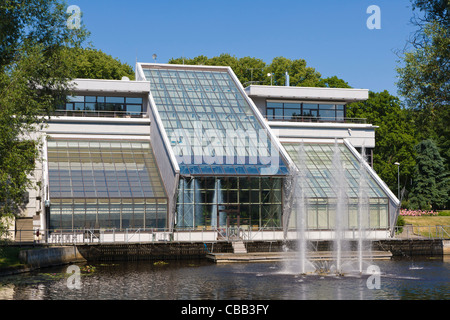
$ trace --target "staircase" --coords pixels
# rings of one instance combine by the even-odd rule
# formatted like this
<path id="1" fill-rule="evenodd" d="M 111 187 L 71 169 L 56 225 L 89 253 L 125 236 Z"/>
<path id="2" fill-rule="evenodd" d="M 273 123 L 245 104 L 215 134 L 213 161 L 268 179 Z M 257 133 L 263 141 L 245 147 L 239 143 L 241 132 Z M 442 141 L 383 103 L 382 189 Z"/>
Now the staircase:
<path id="1" fill-rule="evenodd" d="M 16 224 L 15 241 L 18 242 L 34 242 L 33 221 L 33 219 L 28 218 L 24 218 L 20 219 L 20 218 L 16 220 Z"/>
<path id="2" fill-rule="evenodd" d="M 235 254 L 247 254 L 247 250 L 245 246 L 243 241 L 233 241 L 232 243 L 233 249 Z"/>

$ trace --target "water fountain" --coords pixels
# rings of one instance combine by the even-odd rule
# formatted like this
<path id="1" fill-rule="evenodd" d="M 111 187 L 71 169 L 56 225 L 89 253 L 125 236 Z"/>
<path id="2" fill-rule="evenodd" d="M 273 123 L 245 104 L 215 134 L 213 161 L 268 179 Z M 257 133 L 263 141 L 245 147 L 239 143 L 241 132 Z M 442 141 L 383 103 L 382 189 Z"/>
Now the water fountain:
<path id="1" fill-rule="evenodd" d="M 369 216 L 370 212 L 368 192 L 369 189 L 367 171 L 365 167 L 366 163 L 365 146 L 364 148 L 364 144 L 361 151 L 361 156 L 359 164 L 359 187 L 358 194 L 358 270 L 361 275 L 363 271 L 363 253 L 370 254 L 371 250 L 371 246 L 367 244 L 367 231 L 369 227 Z"/>
<path id="2" fill-rule="evenodd" d="M 293 191 L 292 200 L 292 212 L 296 221 L 297 239 L 297 249 L 294 263 L 290 261 L 288 272 L 300 274 L 316 273 L 341 274 L 357 271 L 362 275 L 363 271 L 363 260 L 367 259 L 367 255 L 370 251 L 370 246 L 366 245 L 369 216 L 368 179 L 365 158 L 361 156 L 359 166 L 359 176 L 357 218 L 357 225 L 358 229 L 356 233 L 351 233 L 349 225 L 349 201 L 346 169 L 343 164 L 341 150 L 339 144 L 335 141 L 333 152 L 331 171 L 331 183 L 335 198 L 329 198 L 331 210 L 334 206 L 334 220 L 332 261 L 312 261 L 308 259 L 308 245 L 306 219 L 308 211 L 308 205 L 307 186 L 308 172 L 306 164 L 306 154 L 304 144 L 300 144 L 297 151 L 297 169 L 290 178 Z M 350 234 L 354 235 L 358 243 L 357 252 L 350 253 Z M 352 265 L 355 260 L 355 253 L 357 264 L 356 270 Z M 364 155 L 364 147 L 361 153 Z"/>
<path id="3" fill-rule="evenodd" d="M 315 271 L 313 264 L 308 259 L 307 255 L 308 247 L 307 249 L 306 227 L 306 218 L 308 210 L 307 183 L 307 178 L 306 155 L 303 142 L 301 143 L 298 149 L 297 154 L 298 158 L 297 169 L 293 176 L 293 186 L 295 190 L 293 200 L 293 207 L 296 213 L 295 220 L 296 220 L 297 240 L 297 250 L 296 259 L 297 265 L 294 264 L 294 269 L 296 269 L 297 273 L 304 274 Z"/>
<path id="4" fill-rule="evenodd" d="M 348 243 L 346 240 L 345 232 L 348 228 L 347 222 L 348 220 L 348 208 L 347 185 L 345 174 L 345 169 L 342 164 L 340 148 L 336 139 L 335 142 L 332 163 L 332 185 L 333 191 L 336 197 L 335 199 L 334 240 L 334 245 L 333 250 L 336 263 L 335 268 L 335 273 L 342 274 L 342 253 L 348 250 Z"/>

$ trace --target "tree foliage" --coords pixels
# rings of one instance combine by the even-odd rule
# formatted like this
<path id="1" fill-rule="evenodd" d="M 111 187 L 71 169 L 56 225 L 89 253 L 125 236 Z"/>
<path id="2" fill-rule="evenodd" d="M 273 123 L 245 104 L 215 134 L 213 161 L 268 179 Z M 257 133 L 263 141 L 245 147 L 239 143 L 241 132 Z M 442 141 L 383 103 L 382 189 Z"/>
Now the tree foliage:
<path id="1" fill-rule="evenodd" d="M 134 81 L 135 75 L 133 69 L 130 65 L 123 63 L 118 59 L 99 50 L 92 48 L 83 48 L 77 47 L 75 48 L 68 48 L 68 54 L 72 55 L 75 62 L 70 70 L 73 78 L 96 79 L 101 79 L 120 80 L 125 76 Z"/>
<path id="2" fill-rule="evenodd" d="M 433 138 L 436 142 L 446 162 L 448 168 L 450 165 L 450 121 L 450 34 L 448 29 L 443 27 L 436 22 L 432 22 L 425 27 L 424 32 L 425 36 L 421 47 L 409 52 L 405 53 L 403 66 L 397 69 L 399 77 L 398 86 L 400 94 L 405 97 L 405 102 L 410 109 L 416 125 L 420 134 L 421 139 Z"/>
<path id="3" fill-rule="evenodd" d="M 0 48 L 0 217 L 15 217 L 23 205 L 27 189 L 32 185 L 30 180 L 39 152 L 39 142 L 35 134 L 45 123 L 44 115 L 48 115 L 57 103 L 70 92 L 70 69 L 73 61 L 66 48 L 79 46 L 87 36 L 85 28 L 75 29 L 67 29 L 67 20 L 69 16 L 66 12 L 66 5 L 57 0 L 5 0 L 0 3 L 0 40 L 2 44 Z"/>
<path id="4" fill-rule="evenodd" d="M 415 130 L 414 125 L 408 117 L 407 110 L 403 109 L 399 99 L 385 91 L 377 93 L 369 91 L 369 100 L 358 102 L 347 105 L 347 117 L 366 118 L 368 122 L 378 127 L 375 131 L 376 143 L 373 160 L 375 170 L 381 178 L 389 186 L 391 190 L 396 191 L 398 187 L 397 167 L 394 162 L 400 162 L 400 180 L 403 187 L 411 188 L 409 182 L 413 176 L 415 164 L 415 155 L 414 146 L 417 142 L 415 136 Z"/>
<path id="5" fill-rule="evenodd" d="M 440 155 L 434 141 L 429 139 L 421 141 L 415 148 L 417 156 L 416 163 L 416 174 L 412 191 L 412 194 L 409 200 L 411 209 L 423 209 L 427 210 L 431 209 L 435 210 L 444 208 L 448 205 L 450 188 L 450 182 L 447 171 L 446 171 L 443 159 Z"/>
<path id="6" fill-rule="evenodd" d="M 412 49 L 404 52 L 401 58 L 400 65 L 397 69 L 399 94 L 405 98 L 405 102 L 417 133 L 417 140 L 422 141 L 415 150 L 420 153 L 417 158 L 417 168 L 410 198 L 412 206 L 421 208 L 438 207 L 448 205 L 448 201 L 440 200 L 442 191 L 448 194 L 448 187 L 441 183 L 437 183 L 442 175 L 448 176 L 450 168 L 450 35 L 449 27 L 450 16 L 448 0 L 411 0 L 414 13 L 412 20 L 417 29 L 409 41 Z M 439 155 L 443 157 L 445 173 L 431 168 L 439 162 Z"/>
<path id="7" fill-rule="evenodd" d="M 229 54 L 221 54 L 220 56 L 209 58 L 205 56 L 201 55 L 194 58 L 173 58 L 169 60 L 169 64 L 203 65 L 220 66 L 230 66 L 242 84 L 245 86 L 252 84 L 285 86 L 286 82 L 286 72 L 288 72 L 290 84 L 292 86 L 317 87 L 329 87 L 350 88 L 350 86 L 343 80 L 335 76 L 325 79 L 321 78 L 321 74 L 313 68 L 308 66 L 305 60 L 301 59 L 296 59 L 292 60 L 284 57 L 275 57 L 270 64 L 266 64 L 263 60 L 257 58 L 249 57 L 238 58 Z"/>

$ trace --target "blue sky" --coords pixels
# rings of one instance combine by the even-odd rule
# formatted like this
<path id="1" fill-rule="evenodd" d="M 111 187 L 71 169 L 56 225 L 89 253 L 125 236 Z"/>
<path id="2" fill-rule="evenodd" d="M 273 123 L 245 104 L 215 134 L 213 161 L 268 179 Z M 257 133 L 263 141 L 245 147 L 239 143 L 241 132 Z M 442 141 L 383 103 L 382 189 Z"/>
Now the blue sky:
<path id="1" fill-rule="evenodd" d="M 409 23 L 413 14 L 410 0 L 247 0 L 208 1 L 200 0 L 167 0 L 163 1 L 135 0 L 124 1 L 108 0 L 67 0 L 67 5 L 78 5 L 83 13 L 83 23 L 91 33 L 90 40 L 94 47 L 134 67 L 136 59 L 140 62 L 153 62 L 152 55 L 157 54 L 157 62 L 166 63 L 169 59 L 183 56 L 191 58 L 200 55 L 212 57 L 226 52 L 239 58 L 246 56 L 259 58 L 269 64 L 274 57 L 283 56 L 290 59 L 305 59 L 308 66 L 315 68 L 323 77 L 336 76 L 345 80 L 353 87 L 369 89 L 378 92 L 386 89 L 392 94 L 397 95 L 395 68 L 398 64 L 398 57 L 394 51 L 403 49 L 409 36 L 416 29 Z M 366 22 L 371 15 L 365 12 L 370 5 L 377 5 L 381 12 L 381 29 L 368 29 Z"/>

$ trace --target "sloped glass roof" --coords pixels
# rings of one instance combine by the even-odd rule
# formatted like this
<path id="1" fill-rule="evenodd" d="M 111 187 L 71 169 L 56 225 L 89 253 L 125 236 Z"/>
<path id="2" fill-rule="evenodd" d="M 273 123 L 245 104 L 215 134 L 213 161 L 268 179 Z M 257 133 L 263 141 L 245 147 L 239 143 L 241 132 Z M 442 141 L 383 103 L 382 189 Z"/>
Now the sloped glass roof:
<path id="1" fill-rule="evenodd" d="M 306 191 L 308 197 L 319 198 L 332 198 L 336 197 L 332 183 L 336 180 L 333 177 L 333 159 L 335 144 L 314 144 L 304 143 L 304 157 L 307 181 Z M 337 144 L 340 152 L 340 158 L 345 174 L 346 182 L 347 196 L 351 198 L 358 198 L 360 178 L 360 161 L 351 152 L 346 145 L 342 144 Z M 370 175 L 366 173 L 367 185 L 367 194 L 369 198 L 388 198 L 388 196 Z M 299 152 L 300 143 L 282 143 L 292 160 L 298 167 L 301 156 Z"/>
<path id="2" fill-rule="evenodd" d="M 50 193 L 51 198 L 165 198 L 166 196 L 164 188 L 149 141 L 113 141 L 101 140 L 97 141 L 69 140 L 48 140 L 48 157 Z"/>
<path id="3" fill-rule="evenodd" d="M 162 67 L 154 68 L 145 66 L 143 70 L 146 78 L 151 84 L 151 92 L 180 167 L 180 174 L 185 175 L 286 175 L 288 170 L 281 156 L 260 122 L 238 88 L 236 83 L 226 69 L 206 69 L 192 67 L 188 68 Z"/>

